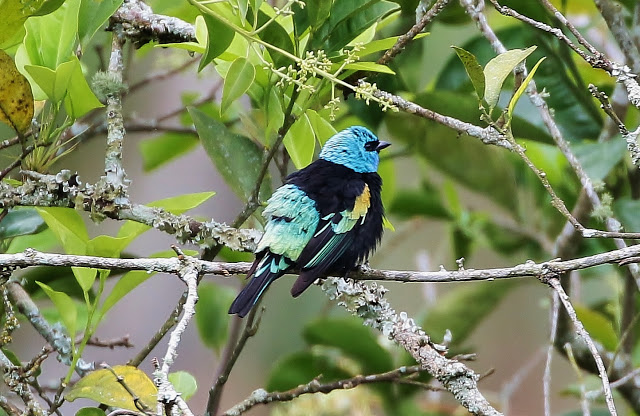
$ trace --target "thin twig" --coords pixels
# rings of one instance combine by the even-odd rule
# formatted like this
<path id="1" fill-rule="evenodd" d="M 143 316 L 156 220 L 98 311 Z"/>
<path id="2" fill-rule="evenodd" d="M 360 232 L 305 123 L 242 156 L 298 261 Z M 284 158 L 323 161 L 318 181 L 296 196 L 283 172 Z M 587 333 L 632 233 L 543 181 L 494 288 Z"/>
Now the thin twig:
<path id="1" fill-rule="evenodd" d="M 598 369 L 599 376 L 601 380 L 605 401 L 610 414 L 613 416 L 617 415 L 610 384 L 609 383 L 607 372 L 601 357 L 589 334 L 584 327 L 578 317 L 570 301 L 568 296 L 562 287 L 558 278 L 553 276 L 546 277 L 541 280 L 550 286 L 557 292 L 562 303 L 574 326 L 576 332 L 580 338 L 584 341 L 592 355 Z"/>
<path id="2" fill-rule="evenodd" d="M 256 306 L 250 312 L 247 317 L 244 329 L 228 360 L 224 362 L 224 366 L 220 374 L 215 381 L 214 385 L 209 389 L 209 396 L 206 409 L 205 416 L 213 416 L 217 415 L 218 410 L 220 403 L 221 394 L 228 378 L 248 339 L 256 334 L 260 324 L 262 315 L 262 309 Z"/>
<path id="3" fill-rule="evenodd" d="M 393 60 L 393 58 L 397 55 L 420 33 L 424 30 L 427 25 L 431 23 L 438 14 L 449 4 L 451 0 L 437 0 L 415 25 L 406 33 L 398 38 L 393 47 L 386 51 L 382 57 L 378 59 L 377 64 L 386 65 Z"/>
<path id="4" fill-rule="evenodd" d="M 328 383 L 321 383 L 319 377 L 315 378 L 307 384 L 303 384 L 289 390 L 281 392 L 267 392 L 262 389 L 255 390 L 251 395 L 222 414 L 222 416 L 237 416 L 260 404 L 267 404 L 273 402 L 281 402 L 290 401 L 305 394 L 321 393 L 327 394 L 335 390 L 351 389 L 360 385 L 385 382 L 396 382 L 400 383 L 407 381 L 405 377 L 425 371 L 420 365 L 415 365 L 408 367 L 403 367 L 383 373 L 367 375 L 358 375 L 351 378 Z M 420 387 L 424 387 L 424 383 L 420 383 Z"/>

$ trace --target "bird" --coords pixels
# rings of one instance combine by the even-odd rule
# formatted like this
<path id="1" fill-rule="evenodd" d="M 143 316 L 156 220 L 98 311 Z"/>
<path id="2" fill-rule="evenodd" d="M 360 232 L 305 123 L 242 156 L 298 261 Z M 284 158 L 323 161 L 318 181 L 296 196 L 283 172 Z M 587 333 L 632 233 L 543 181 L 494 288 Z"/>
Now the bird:
<path id="1" fill-rule="evenodd" d="M 379 140 L 369 129 L 361 126 L 352 126 L 333 135 L 322 147 L 317 160 L 286 177 L 284 183 L 270 197 L 262 214 L 266 220 L 264 232 L 255 250 L 255 259 L 247 274 L 249 281 L 231 304 L 229 313 L 243 317 L 248 314 L 272 282 L 293 269 L 299 270 L 299 275 L 291 290 L 292 297 L 297 297 L 318 278 L 330 273 L 345 275 L 368 259 L 379 243 L 383 232 L 384 209 L 381 197 L 382 180 L 377 172 L 380 151 L 388 147 L 391 143 Z"/>

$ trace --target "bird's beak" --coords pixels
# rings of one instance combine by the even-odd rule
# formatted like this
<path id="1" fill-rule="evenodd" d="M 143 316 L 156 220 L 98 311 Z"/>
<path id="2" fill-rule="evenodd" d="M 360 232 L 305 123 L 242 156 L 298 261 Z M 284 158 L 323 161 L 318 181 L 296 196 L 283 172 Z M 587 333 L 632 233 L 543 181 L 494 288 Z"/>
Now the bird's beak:
<path id="1" fill-rule="evenodd" d="M 391 143 L 384 141 L 380 141 L 377 147 L 376 146 L 376 151 L 379 152 L 383 149 L 384 149 L 390 146 L 391 144 Z"/>

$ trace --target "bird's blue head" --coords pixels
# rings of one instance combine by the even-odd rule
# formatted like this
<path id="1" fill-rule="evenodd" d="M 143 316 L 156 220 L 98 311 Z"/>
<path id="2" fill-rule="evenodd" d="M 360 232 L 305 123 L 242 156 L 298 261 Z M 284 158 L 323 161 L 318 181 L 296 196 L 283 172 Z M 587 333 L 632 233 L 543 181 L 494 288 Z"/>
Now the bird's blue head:
<path id="1" fill-rule="evenodd" d="M 389 146 L 390 143 L 379 140 L 371 131 L 364 127 L 358 126 L 354 126 L 341 131 L 330 138 L 323 147 L 319 155 L 319 158 L 338 164 L 342 165 L 360 173 L 365 173 L 376 172 L 379 164 L 379 151 Z"/>

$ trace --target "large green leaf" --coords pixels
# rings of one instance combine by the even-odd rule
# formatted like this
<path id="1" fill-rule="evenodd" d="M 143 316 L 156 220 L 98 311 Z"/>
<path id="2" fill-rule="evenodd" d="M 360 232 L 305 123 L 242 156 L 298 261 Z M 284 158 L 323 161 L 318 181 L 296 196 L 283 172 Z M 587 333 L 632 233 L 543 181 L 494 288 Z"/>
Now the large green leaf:
<path id="1" fill-rule="evenodd" d="M 82 255 L 86 253 L 86 248 L 89 238 L 85 224 L 80 215 L 76 210 L 69 208 L 48 207 L 46 208 L 36 208 L 40 215 L 57 236 L 66 253 Z"/>
<path id="2" fill-rule="evenodd" d="M 586 142 L 580 143 L 573 146 L 572 150 L 591 179 L 595 181 L 604 179 L 609 173 L 624 157 L 627 151 L 626 144 L 622 139 L 612 140 L 604 142 L 595 142 L 590 143 Z"/>
<path id="3" fill-rule="evenodd" d="M 359 319 L 332 319 L 321 319 L 310 323 L 304 328 L 303 335 L 306 342 L 312 345 L 323 345 L 337 348 L 342 352 L 360 364 L 364 373 L 378 373 L 393 369 L 393 362 L 390 353 L 380 345 L 370 329 L 364 326 Z"/>
<path id="4" fill-rule="evenodd" d="M 198 295 L 199 299 L 196 308 L 196 322 L 199 334 L 204 344 L 209 347 L 219 352 L 220 348 L 224 345 L 227 339 L 230 317 L 228 310 L 237 293 L 231 288 L 210 282 L 202 282 L 198 288 Z"/>
<path id="5" fill-rule="evenodd" d="M 61 6 L 64 0 L 32 0 L 27 5 L 24 1 L 18 0 L 5 0 L 0 3 L 0 8 L 2 8 L 3 25 L 0 29 L 0 49 L 4 49 L 7 46 L 11 46 L 7 42 L 11 41 L 22 28 L 27 19 L 31 16 L 43 15 L 51 13 Z"/>
<path id="6" fill-rule="evenodd" d="M 97 31 L 101 28 L 122 4 L 124 0 L 81 0 L 79 11 L 78 30 L 78 36 L 82 47 L 86 48 L 88 44 Z"/>
<path id="7" fill-rule="evenodd" d="M 206 49 L 200 61 L 198 71 L 200 71 L 214 59 L 216 58 L 226 50 L 232 42 L 235 35 L 235 31 L 214 17 L 207 14 L 202 15 L 206 24 L 207 36 Z"/>
<path id="8" fill-rule="evenodd" d="M 324 21 L 318 28 L 307 49 L 314 50 L 323 49 L 327 52 L 337 51 L 345 46 L 377 21 L 398 8 L 398 4 L 389 1 L 371 0 L 352 0 L 350 1 L 335 1 L 332 6 L 329 18 Z"/>
<path id="9" fill-rule="evenodd" d="M 258 26 L 261 27 L 268 23 L 266 27 L 259 32 L 259 37 L 265 42 L 291 54 L 294 54 L 295 48 L 292 40 L 288 32 L 277 20 L 271 22 L 271 17 L 266 14 L 263 10 L 259 10 L 258 17 Z M 291 64 L 293 62 L 289 58 L 276 50 L 266 48 L 275 66 L 278 68 Z M 250 10 L 247 16 L 248 21 L 253 21 L 253 10 Z"/>
<path id="10" fill-rule="evenodd" d="M 46 229 L 46 225 L 42 218 L 35 209 L 29 208 L 25 209 L 12 209 L 0 222 L 0 239 L 11 238 L 24 235 L 35 234 L 40 232 Z"/>
<path id="11" fill-rule="evenodd" d="M 238 196 L 244 199 L 249 198 L 255 188 L 258 175 L 262 165 L 262 152 L 256 144 L 245 136 L 238 135 L 229 131 L 224 124 L 210 117 L 198 109 L 188 108 L 205 150 L 225 181 Z M 261 194 L 268 195 L 268 179 L 261 186 Z"/>
<path id="12" fill-rule="evenodd" d="M 29 59 L 29 63 L 33 65 L 39 65 L 54 69 L 62 63 L 68 61 L 72 55 L 77 42 L 78 26 L 78 16 L 80 5 L 80 0 L 66 0 L 62 6 L 53 13 L 44 16 L 32 17 L 25 23 L 26 35 L 22 44 Z"/>
<path id="13" fill-rule="evenodd" d="M 139 148 L 143 162 L 143 168 L 145 172 L 150 172 L 162 166 L 180 156 L 190 151 L 196 147 L 199 141 L 193 134 L 183 133 L 166 133 L 156 137 L 140 141 Z"/>
<path id="14" fill-rule="evenodd" d="M 429 218 L 446 219 L 453 219 L 452 215 L 442 202 L 439 190 L 433 185 L 427 182 L 423 182 L 422 186 L 418 189 L 413 190 L 403 189 L 398 191 L 390 207 L 390 213 L 403 217 L 422 216 Z"/>
<path id="15" fill-rule="evenodd" d="M 304 113 L 291 127 L 285 136 L 283 143 L 294 164 L 297 169 L 300 169 L 308 165 L 312 161 L 315 148 L 315 143 L 314 132 L 308 116 Z"/>
<path id="16" fill-rule="evenodd" d="M 616 218 L 618 218 L 628 232 L 640 232 L 640 200 L 636 200 L 626 197 L 620 198 L 614 201 L 613 208 Z"/>

